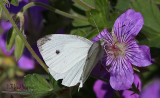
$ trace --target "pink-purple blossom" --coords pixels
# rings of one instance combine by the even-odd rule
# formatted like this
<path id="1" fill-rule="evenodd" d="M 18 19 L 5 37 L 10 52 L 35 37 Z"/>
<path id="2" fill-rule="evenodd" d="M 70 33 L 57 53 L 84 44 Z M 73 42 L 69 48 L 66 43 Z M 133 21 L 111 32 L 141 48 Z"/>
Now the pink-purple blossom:
<path id="1" fill-rule="evenodd" d="M 113 90 L 109 83 L 107 83 L 101 80 L 97 80 L 94 85 L 93 88 L 93 89 L 95 93 L 97 98 L 112 98 L 114 95 L 115 94 L 114 89 Z M 119 95 L 123 96 L 121 97 L 124 98 L 139 98 L 139 94 L 132 92 L 134 91 L 128 90 L 122 90 L 124 91 L 119 91 Z M 138 86 L 138 90 L 141 91 L 141 81 L 139 77 L 137 76 L 139 75 L 134 74 L 134 85 L 137 86 Z"/>
<path id="2" fill-rule="evenodd" d="M 132 9 L 130 9 L 128 10 L 117 18 L 115 22 L 111 33 L 109 33 L 107 29 L 104 29 L 102 32 L 92 39 L 93 42 L 95 42 L 99 40 L 102 40 L 104 44 L 103 46 L 105 51 L 104 58 L 103 58 L 106 62 L 105 61 L 105 65 L 111 67 L 109 68 L 110 78 L 110 84 L 113 89 L 118 90 L 123 90 L 131 88 L 131 86 L 134 80 L 134 72 L 132 66 L 135 65 L 133 66 L 143 67 L 151 65 L 151 59 L 150 50 L 148 46 L 142 45 L 138 45 L 136 40 L 134 40 L 134 39 L 139 32 L 141 30 L 144 23 L 143 17 L 142 17 L 141 13 L 137 12 L 136 12 Z"/>

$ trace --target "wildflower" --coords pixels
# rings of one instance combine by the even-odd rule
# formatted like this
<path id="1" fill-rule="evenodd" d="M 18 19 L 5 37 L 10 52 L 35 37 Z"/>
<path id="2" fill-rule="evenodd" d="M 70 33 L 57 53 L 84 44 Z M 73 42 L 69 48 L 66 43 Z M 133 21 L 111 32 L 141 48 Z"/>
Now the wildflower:
<path id="1" fill-rule="evenodd" d="M 91 40 L 94 42 L 100 40 L 101 40 L 105 43 L 103 45 L 105 52 L 104 58 L 106 62 L 105 65 L 108 66 L 110 65 L 109 74 L 110 72 L 110 83 L 112 88 L 116 90 L 123 90 L 131 88 L 134 78 L 133 72 L 132 65 L 140 67 L 144 67 L 150 65 L 151 65 L 151 59 L 149 47 L 144 45 L 138 45 L 136 41 L 134 39 L 141 29 L 144 23 L 142 15 L 138 12 L 136 12 L 132 9 L 129 9 L 124 13 L 116 20 L 113 28 L 111 34 L 105 29 L 98 35 L 94 38 Z"/>
<path id="2" fill-rule="evenodd" d="M 114 94 L 114 90 L 112 89 L 110 85 L 105 82 L 101 80 L 97 80 L 94 85 L 93 88 L 93 89 L 95 93 L 97 98 L 112 98 L 113 94 Z"/>
<path id="3" fill-rule="evenodd" d="M 93 88 L 94 91 L 97 97 L 98 98 L 112 98 L 114 95 L 114 91 L 111 86 L 107 83 L 103 81 L 99 80 L 97 80 L 94 85 Z M 139 96 L 139 95 L 130 90 L 124 90 L 120 92 L 119 90 L 119 94 L 124 98 L 138 98 Z M 141 91 L 141 81 L 139 77 L 137 76 L 139 75 L 134 74 L 134 85 L 137 86 L 139 91 Z"/>

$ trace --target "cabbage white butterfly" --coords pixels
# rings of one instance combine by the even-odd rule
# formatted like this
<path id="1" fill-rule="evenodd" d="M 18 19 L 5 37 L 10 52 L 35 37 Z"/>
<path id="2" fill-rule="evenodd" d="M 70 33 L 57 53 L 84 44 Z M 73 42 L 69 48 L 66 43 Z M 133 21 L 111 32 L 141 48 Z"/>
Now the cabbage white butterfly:
<path id="1" fill-rule="evenodd" d="M 94 67 L 97 63 L 99 59 L 103 56 L 103 49 L 101 46 L 100 41 L 93 43 L 89 40 L 85 38 L 76 35 L 58 34 L 51 34 L 53 35 L 48 35 L 38 40 L 37 43 L 39 50 L 45 62 L 49 68 L 48 68 L 50 73 L 54 78 L 56 80 L 63 79 L 62 81 L 62 85 L 64 85 L 68 87 L 74 86 L 80 83 L 79 87 L 81 88 L 91 72 Z"/>

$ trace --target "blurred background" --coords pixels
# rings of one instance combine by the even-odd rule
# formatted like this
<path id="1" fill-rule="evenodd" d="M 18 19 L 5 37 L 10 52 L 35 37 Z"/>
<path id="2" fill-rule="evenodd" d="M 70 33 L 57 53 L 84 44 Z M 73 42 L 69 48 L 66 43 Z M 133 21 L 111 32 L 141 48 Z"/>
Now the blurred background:
<path id="1" fill-rule="evenodd" d="M 135 78 L 138 80 L 133 83 L 139 86 L 134 89 L 122 91 L 116 91 L 111 88 L 110 84 L 92 77 L 89 77 L 84 86 L 80 91 L 73 94 L 73 98 L 122 98 L 138 98 L 140 94 L 140 98 L 160 98 L 160 10 L 159 12 L 160 4 L 160 0 L 99 0 L 104 2 L 98 2 L 101 4 L 96 3 L 97 0 L 83 0 L 85 3 L 96 10 L 92 12 L 92 16 L 88 14 L 89 10 L 83 7 L 74 0 L 19 0 L 18 5 L 13 3 L 9 4 L 7 0 L 5 0 L 6 6 L 10 13 L 13 18 L 14 19 L 20 10 L 27 4 L 31 2 L 39 2 L 44 3 L 62 11 L 69 13 L 78 17 L 83 17 L 83 19 L 71 19 L 53 12 L 49 11 L 49 10 L 39 6 L 35 6 L 30 8 L 25 11 L 23 15 L 24 17 L 23 26 L 21 26 L 21 21 L 16 23 L 38 56 L 42 59 L 36 44 L 37 40 L 42 37 L 49 34 L 72 34 L 81 36 L 91 39 L 98 34 L 96 27 L 92 19 L 94 18 L 97 25 L 100 31 L 106 28 L 111 31 L 113 25 L 116 18 L 123 13 L 128 9 L 133 9 L 139 12 L 143 15 L 144 21 L 144 25 L 141 31 L 135 39 L 142 45 L 148 45 L 150 48 L 152 60 L 153 64 L 145 68 L 135 68 L 139 71 L 135 71 Z M 35 73 L 39 74 L 44 78 L 48 79 L 47 74 L 43 68 L 39 64 L 32 56 L 25 46 L 23 42 L 17 36 L 15 32 L 4 11 L 3 10 L 0 19 L 0 92 L 0 98 L 23 98 L 22 96 L 14 94 L 3 93 L 3 91 L 18 91 L 26 89 L 23 84 L 23 80 L 25 75 Z M 49 95 L 50 98 L 54 98 L 54 95 Z M 102 13 L 101 9 L 107 13 Z M 138 91 L 138 95 L 136 91 Z"/>

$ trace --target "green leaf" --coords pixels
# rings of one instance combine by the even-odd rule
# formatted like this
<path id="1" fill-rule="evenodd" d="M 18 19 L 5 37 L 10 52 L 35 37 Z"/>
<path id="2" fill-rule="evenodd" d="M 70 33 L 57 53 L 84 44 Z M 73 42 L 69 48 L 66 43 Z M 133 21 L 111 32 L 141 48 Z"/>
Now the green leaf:
<path id="1" fill-rule="evenodd" d="M 93 8 L 95 8 L 95 1 L 97 0 L 83 0 L 83 2 L 84 2 Z"/>
<path id="2" fill-rule="evenodd" d="M 17 35 L 15 41 L 15 48 L 14 55 L 17 61 L 19 60 L 23 53 L 24 49 L 25 45 L 24 47 L 24 44 L 23 40 L 18 36 L 20 35 Z"/>
<path id="3" fill-rule="evenodd" d="M 87 31 L 88 33 L 91 28 L 92 27 L 83 27 L 85 28 L 80 28 L 72 30 L 70 34 L 77 35 L 84 37 L 86 37 L 88 35 Z"/>
<path id="4" fill-rule="evenodd" d="M 54 90 L 61 88 L 60 87 L 58 83 L 58 81 L 57 81 L 53 78 L 51 74 L 49 74 L 49 78 L 52 85 L 52 88 L 54 88 Z"/>
<path id="5" fill-rule="evenodd" d="M 88 20 L 92 26 L 104 29 L 105 28 L 111 28 L 113 26 L 114 20 L 118 17 L 118 13 L 114 12 L 115 13 L 110 13 L 108 0 L 96 0 L 95 2 L 96 4 L 96 8 L 98 8 L 90 11 L 88 11 L 86 12 L 88 19 Z"/>
<path id="6" fill-rule="evenodd" d="M 160 4 L 160 0 L 155 0 L 156 4 Z"/>
<path id="7" fill-rule="evenodd" d="M 9 0 L 9 1 L 12 5 L 17 6 L 19 5 L 18 0 Z"/>
<path id="8" fill-rule="evenodd" d="M 143 14 L 144 21 L 144 25 L 142 30 L 144 31 L 143 33 L 146 37 L 145 39 L 140 41 L 142 43 L 150 46 L 151 47 L 156 47 L 160 48 L 160 44 L 157 42 L 160 41 L 160 13 L 159 9 L 155 3 L 151 0 L 133 0 L 131 4 L 132 8 L 134 8 L 136 11 L 141 12 L 142 16 Z"/>
<path id="9" fill-rule="evenodd" d="M 88 32 L 90 32 L 88 31 L 92 28 L 91 27 L 88 21 L 74 20 L 72 23 L 72 25 L 76 28 L 72 30 L 70 34 L 77 35 L 84 37 L 86 37 L 87 33 Z"/>
<path id="10" fill-rule="evenodd" d="M 26 75 L 24 78 L 24 86 L 28 88 L 28 91 L 32 92 L 34 94 L 44 94 L 53 90 L 45 79 L 41 76 L 37 74 L 32 74 L 34 75 L 28 74 L 30 75 Z"/>
<path id="11" fill-rule="evenodd" d="M 90 25 L 88 21 L 83 21 L 79 20 L 75 19 L 77 20 L 73 20 L 72 24 L 74 27 L 81 26 L 86 26 Z"/>
<path id="12" fill-rule="evenodd" d="M 115 8 L 123 11 L 129 8 L 130 0 L 118 0 L 116 5 Z"/>
<path id="13" fill-rule="evenodd" d="M 109 5 L 108 0 L 95 0 L 96 8 L 103 13 L 103 14 L 107 16 L 107 15 L 109 12 Z"/>
<path id="14" fill-rule="evenodd" d="M 96 9 L 94 10 L 89 11 L 86 13 L 88 17 L 88 20 L 91 24 L 92 25 L 96 27 L 96 25 L 99 27 L 103 27 L 104 28 L 109 27 L 108 21 L 109 17 L 109 7 L 108 0 L 97 0 L 95 1 L 96 7 Z"/>
<path id="15" fill-rule="evenodd" d="M 107 17 L 101 12 L 97 10 L 93 10 L 89 11 L 86 13 L 88 18 L 88 20 L 92 26 L 96 27 L 97 26 L 100 28 L 104 28 L 109 27 L 108 20 L 107 22 Z"/>
<path id="16" fill-rule="evenodd" d="M 17 35 L 15 29 L 11 28 L 8 32 L 6 44 L 7 49 L 8 53 L 12 48 L 14 44 L 16 35 Z"/>
<path id="17" fill-rule="evenodd" d="M 90 40 L 92 39 L 99 34 L 99 33 L 100 32 L 104 29 L 99 29 L 99 31 L 98 33 L 98 30 L 96 29 L 93 30 L 85 37 Z"/>

